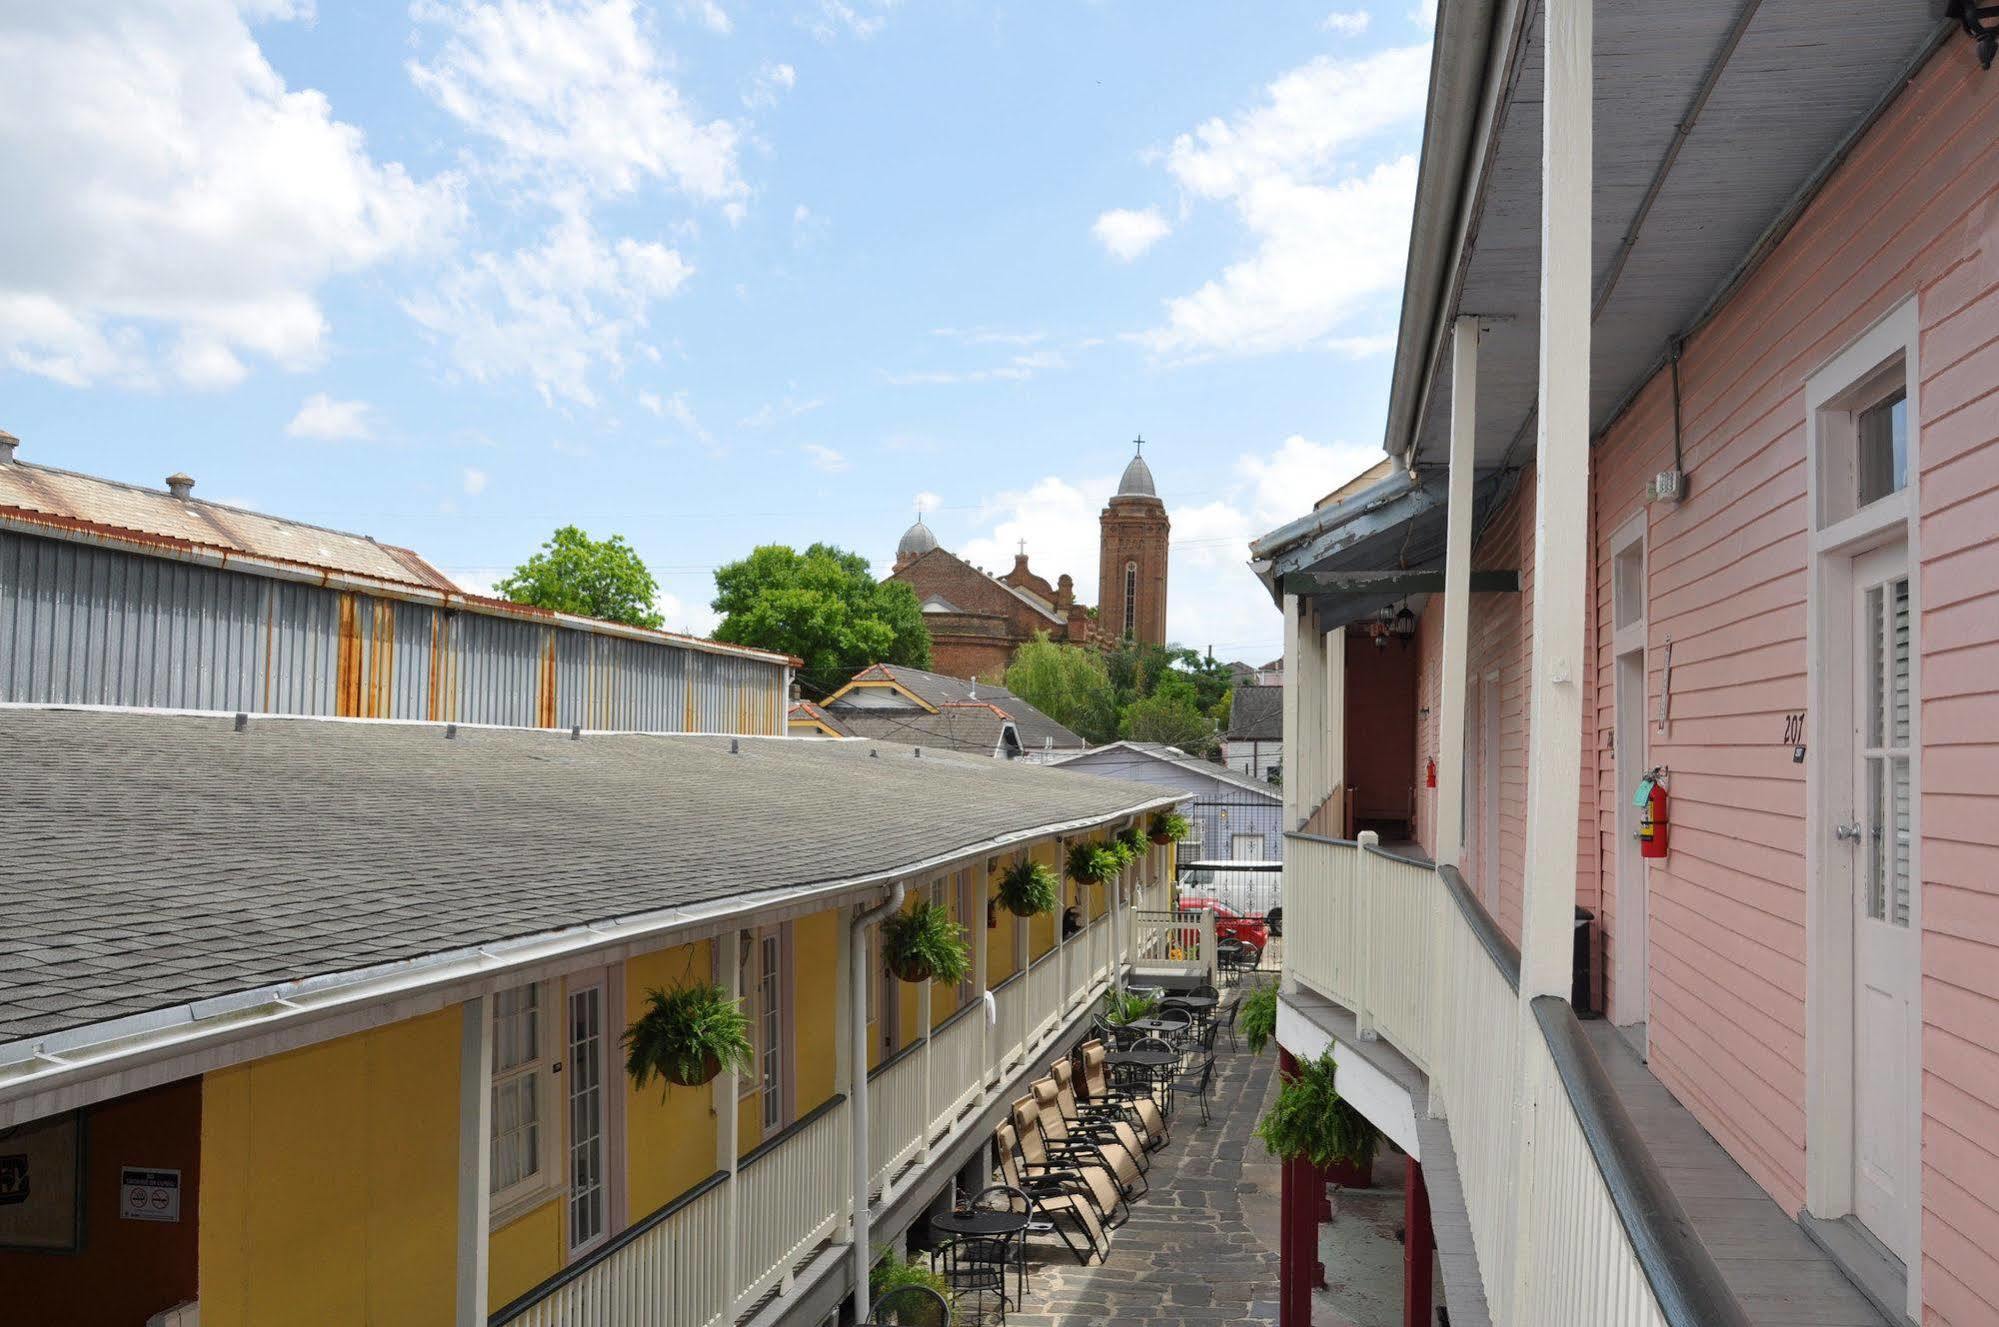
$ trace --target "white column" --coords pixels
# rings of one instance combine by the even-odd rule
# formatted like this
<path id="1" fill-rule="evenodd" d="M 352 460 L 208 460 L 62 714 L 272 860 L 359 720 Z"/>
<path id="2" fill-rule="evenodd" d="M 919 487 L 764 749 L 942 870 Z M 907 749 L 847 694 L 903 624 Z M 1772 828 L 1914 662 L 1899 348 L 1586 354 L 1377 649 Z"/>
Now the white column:
<path id="1" fill-rule="evenodd" d="M 1286 593 L 1283 597 L 1285 685 L 1281 695 L 1282 729 L 1284 743 L 1282 791 L 1283 829 L 1290 831 L 1300 828 L 1307 809 L 1300 809 L 1301 753 L 1307 741 L 1301 725 L 1299 680 L 1302 676 L 1301 637 L 1299 616 L 1301 606 L 1297 596 Z"/>
<path id="2" fill-rule="evenodd" d="M 1320 758 L 1325 771 L 1325 785 L 1319 800 L 1334 796 L 1345 797 L 1344 744 L 1346 631 L 1343 626 L 1324 633 L 1321 639 L 1325 685 L 1321 702 L 1323 715 L 1321 729 L 1324 748 Z M 1327 837 L 1341 837 L 1344 823 L 1340 807 L 1333 807 L 1322 831 Z"/>
<path id="3" fill-rule="evenodd" d="M 738 1251 L 737 1225 L 740 1218 L 740 1197 L 735 1179 L 740 1150 L 739 1070 L 725 1069 L 712 1080 L 712 1105 L 716 1118 L 715 1168 L 730 1175 L 726 1188 L 724 1250 L 721 1255 L 726 1265 L 726 1284 L 732 1297 L 742 1290 Z M 718 983 L 730 998 L 739 999 L 743 994 L 741 963 L 741 931 L 723 931 L 713 942 L 718 947 L 715 964 Z"/>
<path id="4" fill-rule="evenodd" d="M 1591 220 L 1592 212 L 1593 0 L 1544 0 L 1544 35 L 1542 247 L 1530 724 L 1519 1034 L 1525 1049 L 1542 1036 L 1528 1002 L 1540 995 L 1569 995 L 1580 808 L 1581 702 L 1588 549 Z M 1538 1111 L 1563 1107 L 1540 1096 L 1550 1089 L 1536 1070 L 1539 1054 L 1521 1055 L 1515 1200 L 1518 1214 L 1510 1318 L 1517 1323 L 1543 1321 L 1550 1306 L 1526 1302 L 1532 1263 L 1555 1253 L 1527 1236 L 1548 1177 L 1533 1145 Z"/>
<path id="5" fill-rule="evenodd" d="M 1448 481 L 1447 534 L 1439 725 L 1435 860 L 1441 865 L 1460 866 L 1464 847 L 1463 796 L 1466 698 L 1469 674 L 1468 641 L 1469 589 L 1479 327 L 1477 317 L 1460 316 L 1454 327 L 1451 433 Z"/>
<path id="6" fill-rule="evenodd" d="M 456 1327 L 484 1327 L 488 1319 L 488 1264 L 490 1225 L 491 1066 L 491 998 L 468 999 L 462 1006 L 459 1107 Z"/>
<path id="7" fill-rule="evenodd" d="M 1521 996 L 1569 995 L 1578 840 L 1582 681 L 1588 549 L 1592 94 L 1592 0 L 1552 0 L 1544 6 L 1547 48 L 1543 154 L 1544 196 L 1534 582 Z"/>

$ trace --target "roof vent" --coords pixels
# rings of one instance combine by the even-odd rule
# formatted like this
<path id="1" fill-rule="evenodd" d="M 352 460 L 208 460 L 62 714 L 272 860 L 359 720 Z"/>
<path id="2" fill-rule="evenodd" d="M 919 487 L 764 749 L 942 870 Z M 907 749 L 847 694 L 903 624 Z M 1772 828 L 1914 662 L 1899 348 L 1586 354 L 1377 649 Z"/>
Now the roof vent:
<path id="1" fill-rule="evenodd" d="M 15 464 L 15 452 L 18 445 L 18 438 L 4 430 L 0 430 L 0 465 Z"/>
<path id="2" fill-rule="evenodd" d="M 178 499 L 188 499 L 195 484 L 194 478 L 184 472 L 177 472 L 168 476 L 165 481 L 171 496 Z"/>
<path id="3" fill-rule="evenodd" d="M 572 741 L 580 741 L 582 734 L 582 730 L 580 724 L 573 725 L 570 736 Z"/>
<path id="4" fill-rule="evenodd" d="M 445 739 L 455 739 L 457 735 L 457 725 L 454 723 L 447 723 L 444 732 Z"/>
<path id="5" fill-rule="evenodd" d="M 247 713 L 239 712 L 234 715 L 234 731 L 238 732 L 242 732 L 247 730 L 249 726 L 249 716 Z"/>
<path id="6" fill-rule="evenodd" d="M 737 738 L 732 738 L 729 750 L 731 755 L 740 754 L 739 742 Z"/>

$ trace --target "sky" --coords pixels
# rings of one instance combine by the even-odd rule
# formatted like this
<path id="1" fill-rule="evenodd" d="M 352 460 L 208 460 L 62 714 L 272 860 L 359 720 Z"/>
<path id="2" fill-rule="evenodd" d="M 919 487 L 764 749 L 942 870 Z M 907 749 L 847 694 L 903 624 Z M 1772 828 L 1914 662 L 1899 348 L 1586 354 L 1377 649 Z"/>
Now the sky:
<path id="1" fill-rule="evenodd" d="M 1172 520 L 1168 633 L 1175 642 L 1256 663 L 1281 652 L 1281 619 L 1247 568 L 1247 542 L 1378 460 L 1434 21 L 1422 3 L 882 0 L 353 0 L 72 0 L 0 9 L 0 418 L 27 460 L 154 486 L 175 469 L 196 476 L 197 494 L 413 547 L 468 588 L 486 589 L 563 523 L 629 538 L 658 576 L 668 626 L 708 632 L 713 569 L 761 543 L 829 541 L 867 555 L 880 575 L 919 508 L 947 549 L 1001 572 L 1023 538 L 1034 570 L 1096 601 L 1098 516 L 1139 435 Z"/>

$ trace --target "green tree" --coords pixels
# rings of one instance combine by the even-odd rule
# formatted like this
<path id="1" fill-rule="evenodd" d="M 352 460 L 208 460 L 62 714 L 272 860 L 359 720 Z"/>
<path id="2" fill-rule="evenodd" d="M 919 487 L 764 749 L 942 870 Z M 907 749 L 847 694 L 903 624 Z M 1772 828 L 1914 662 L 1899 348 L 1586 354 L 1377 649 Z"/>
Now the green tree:
<path id="1" fill-rule="evenodd" d="M 1216 746 L 1214 722 L 1201 710 L 1198 690 L 1187 675 L 1176 670 L 1169 670 L 1161 674 L 1151 694 L 1131 702 L 1122 713 L 1121 728 L 1123 735 L 1132 740 L 1162 743 L 1178 747 L 1193 755 L 1206 757 Z"/>
<path id="2" fill-rule="evenodd" d="M 881 661 L 926 669 L 931 663 L 931 644 L 914 591 L 903 581 L 877 582 L 865 557 L 817 542 L 801 553 L 785 545 L 760 545 L 745 558 L 715 571 L 717 592 L 711 606 L 723 617 L 713 636 L 718 640 L 793 654 L 802 660 L 801 680 L 807 691 L 825 695 L 863 666 Z"/>
<path id="3" fill-rule="evenodd" d="M 656 609 L 657 583 L 641 559 L 621 535 L 595 541 L 577 526 L 570 525 L 558 528 L 542 548 L 494 588 L 510 601 L 558 611 L 650 628 L 660 628 L 663 619 Z"/>
<path id="4" fill-rule="evenodd" d="M 1006 688 L 1095 745 L 1116 740 L 1119 730 L 1120 709 L 1102 653 L 1090 648 L 1052 643 L 1044 633 L 1038 633 L 1034 640 L 1020 647 L 1005 675 Z"/>

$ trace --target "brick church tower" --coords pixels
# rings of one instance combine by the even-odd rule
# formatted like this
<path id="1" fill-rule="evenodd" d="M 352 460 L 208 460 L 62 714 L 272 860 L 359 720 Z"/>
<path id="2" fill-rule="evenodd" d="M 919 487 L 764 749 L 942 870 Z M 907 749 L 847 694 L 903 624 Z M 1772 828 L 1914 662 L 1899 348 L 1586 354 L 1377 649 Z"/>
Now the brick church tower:
<path id="1" fill-rule="evenodd" d="M 1098 636 L 1107 646 L 1125 638 L 1156 645 L 1165 644 L 1169 532 L 1170 523 L 1142 454 L 1142 439 L 1116 490 L 1100 517 L 1100 570 Z"/>

